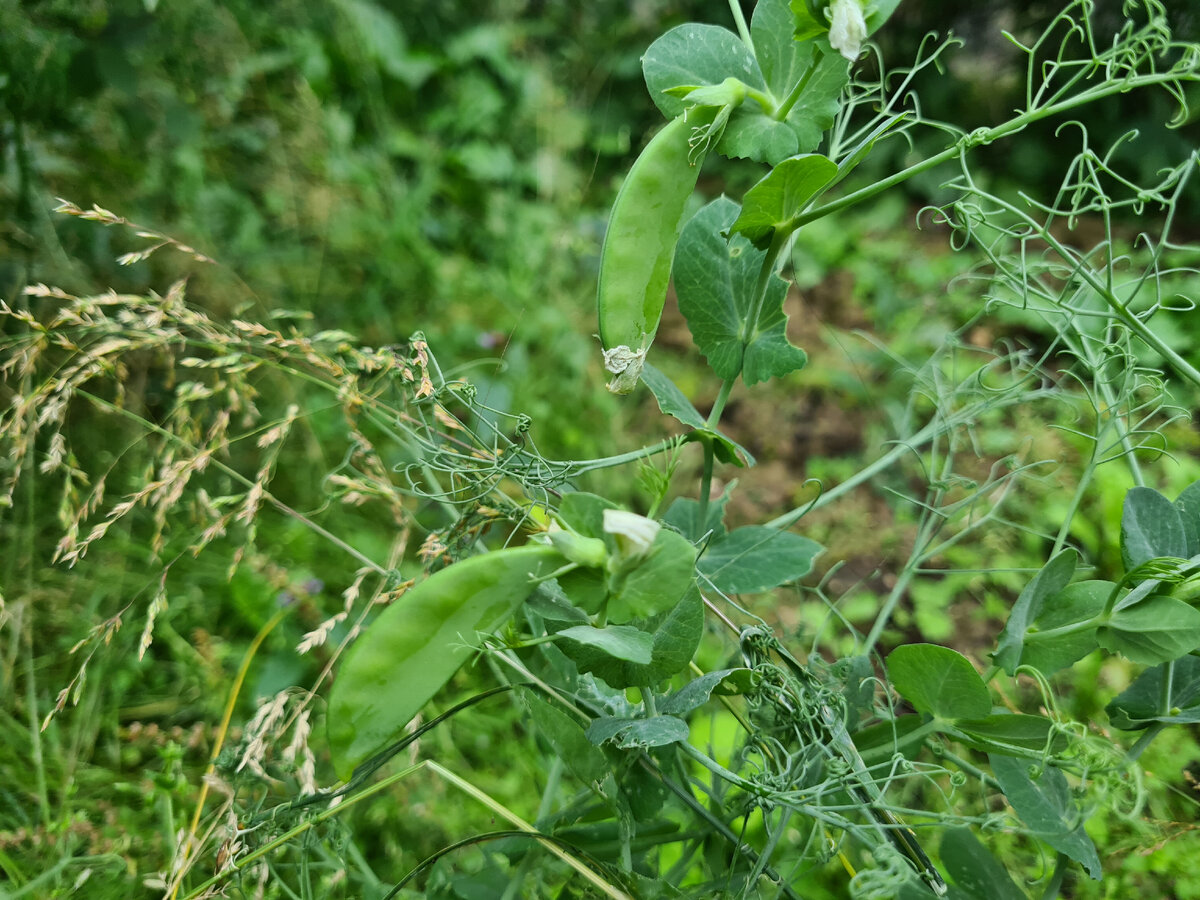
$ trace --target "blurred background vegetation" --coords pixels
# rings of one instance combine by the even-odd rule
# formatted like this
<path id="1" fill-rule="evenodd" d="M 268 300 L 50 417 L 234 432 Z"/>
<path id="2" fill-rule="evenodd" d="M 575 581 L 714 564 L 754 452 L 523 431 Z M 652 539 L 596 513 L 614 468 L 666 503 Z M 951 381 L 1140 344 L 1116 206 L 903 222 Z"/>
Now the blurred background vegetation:
<path id="1" fill-rule="evenodd" d="M 160 291 L 187 273 L 190 300 L 217 316 L 261 317 L 291 310 L 323 329 L 346 329 L 371 346 L 398 343 L 423 330 L 441 362 L 467 374 L 488 405 L 530 414 L 539 448 L 551 458 L 591 458 L 658 437 L 661 426 L 652 402 L 619 404 L 602 390 L 593 306 L 596 265 L 609 205 L 633 157 L 661 120 L 643 86 L 639 57 L 658 34 L 683 21 L 731 24 L 723 0 L 646 0 L 439 2 L 432 0 L 188 0 L 0 0 L 0 298 L 20 308 L 25 286 L 42 282 L 79 293 Z M 130 660 L 139 628 L 128 627 L 96 661 L 85 699 L 39 736 L 38 723 L 79 664 L 65 651 L 137 595 L 148 577 L 136 548 L 118 543 L 69 574 L 49 567 L 57 536 L 52 507 L 28 494 L 0 523 L 8 623 L 0 618 L 0 870 L 29 896 L 58 896 L 90 865 L 93 889 L 142 890 L 193 802 L 208 732 L 227 694 L 229 676 L 281 590 L 336 598 L 353 568 L 291 522 L 261 526 L 258 542 L 267 561 L 225 584 L 223 560 L 197 563 L 162 622 L 159 642 L 144 665 Z M 887 439 L 888 413 L 907 393 L 891 355 L 920 357 L 972 319 L 980 305 L 970 286 L 951 283 L 972 261 L 952 255 L 943 235 L 913 227 L 918 209 L 941 198 L 937 172 L 872 206 L 812 227 L 796 249 L 792 328 L 814 362 L 794 380 L 731 402 L 728 428 L 765 463 L 745 473 L 733 518 L 761 521 L 796 503 L 806 477 L 844 478 Z M 928 30 L 954 30 L 968 47 L 947 56 L 946 77 L 929 71 L 917 82 L 926 115 L 968 128 L 1000 121 L 1021 102 L 1021 59 L 999 33 L 1035 34 L 1058 7 L 1044 0 L 966 4 L 953 0 L 905 0 L 879 38 L 888 65 L 910 62 Z M 837 590 L 870 589 L 904 551 L 911 519 L 865 491 L 815 527 L 833 559 L 849 560 Z M 985 644 L 1022 578 L 963 576 L 928 582 L 906 621 L 926 636 L 972 650 Z M 1126 147 L 1118 162 L 1139 180 L 1196 149 L 1197 125 L 1164 133 L 1165 103 L 1140 95 L 1081 114 L 1097 137 L 1139 128 L 1152 137 Z M 986 179 L 1048 196 L 1057 188 L 1065 158 L 1052 123 L 980 154 Z M 115 258 L 142 245 L 127 232 L 52 214 L 59 198 L 101 207 L 190 244 L 222 264 L 214 268 L 161 252 L 139 266 L 119 266 Z M 284 626 L 264 648 L 265 670 L 245 699 L 244 721 L 256 696 L 313 680 L 317 663 L 297 660 L 291 649 L 307 625 Z M 944 564 L 964 569 L 1038 566 L 1042 541 L 1016 531 Z M 661 363 L 701 405 L 715 390 L 689 362 L 686 325 L 669 313 L 660 335 Z M 377 808 L 379 854 L 435 850 L 457 834 L 454 815 L 431 833 L 409 832 Z M 1047 457 L 1070 458 L 1071 442 L 1034 420 L 996 422 L 997 430 L 1027 429 Z M 712 163 L 700 185 L 710 195 L 754 182 L 757 170 Z M 299 443 L 279 468 L 296 488 L 327 469 Z M 1193 0 L 1169 0 L 1167 7 L 1179 38 L 1200 38 L 1200 10 Z M 1034 520 L 1052 522 L 1062 483 L 1049 479 L 1024 499 Z M 1037 344 L 1036 325 L 988 322 L 972 339 L 986 346 L 1010 334 Z M 866 180 L 922 155 L 898 142 L 857 173 Z M 1164 479 L 1178 487 L 1196 478 L 1194 428 L 1175 434 L 1186 463 Z M 465 769 L 491 751 L 458 735 L 438 742 Z M 1125 484 L 1098 487 L 1097 508 L 1113 525 Z M 1179 204 L 1193 235 L 1200 224 L 1200 179 L 1192 179 L 1193 202 Z M 379 542 L 378 523 L 351 522 L 350 543 Z M 949 608 L 964 591 L 975 601 L 973 619 Z M 1119 19 L 1121 0 L 1098 3 L 1100 21 Z M 1105 702 L 1084 692 L 1077 713 L 1085 717 Z M 1133 859 L 1146 836 L 1124 834 L 1123 851 Z M 1135 866 L 1122 889 L 1149 891 Z M 489 733 L 507 735 L 513 722 L 501 716 Z M 1112 539 L 1098 523 L 1093 550 Z M 97 430 L 96 448 L 120 437 Z M 870 332 L 890 353 L 853 335 Z M 1193 742 L 1171 752 L 1200 757 Z M 1159 852 L 1186 855 L 1182 840 Z M 1195 324 L 1178 339 L 1196 346 Z"/>

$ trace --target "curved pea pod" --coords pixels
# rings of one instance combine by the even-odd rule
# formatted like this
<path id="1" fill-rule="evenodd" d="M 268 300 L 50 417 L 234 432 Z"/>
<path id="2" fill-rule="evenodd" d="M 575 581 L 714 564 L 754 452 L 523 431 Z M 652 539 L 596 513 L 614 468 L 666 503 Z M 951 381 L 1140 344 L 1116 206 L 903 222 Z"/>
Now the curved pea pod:
<path id="1" fill-rule="evenodd" d="M 396 739 L 407 724 L 472 655 L 477 633 L 495 631 L 512 616 L 536 585 L 536 580 L 566 562 L 559 552 L 548 546 L 525 546 L 494 551 L 453 564 L 429 577 L 389 606 L 351 647 L 332 687 L 327 717 L 327 734 L 336 771 L 341 778 L 348 779 L 358 765 Z"/>
<path id="2" fill-rule="evenodd" d="M 702 138 L 718 110 L 700 107 L 672 120 L 652 138 L 635 162 L 621 188 L 612 209 L 601 255 L 598 296 L 599 328 L 606 369 L 615 376 L 608 384 L 609 391 L 621 394 L 630 392 L 635 385 L 662 315 L 674 253 L 683 224 L 685 205 L 694 191 L 708 141 Z"/>

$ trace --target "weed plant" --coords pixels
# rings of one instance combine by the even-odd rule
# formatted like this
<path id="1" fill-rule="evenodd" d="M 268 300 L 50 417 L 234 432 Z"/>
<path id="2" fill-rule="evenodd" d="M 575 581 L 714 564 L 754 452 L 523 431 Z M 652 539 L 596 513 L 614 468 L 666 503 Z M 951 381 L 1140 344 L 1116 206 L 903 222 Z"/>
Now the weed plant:
<path id="1" fill-rule="evenodd" d="M 1184 126 L 1200 72 L 1200 45 L 1175 39 L 1160 3 L 1131 4 L 1117 34 L 1094 32 L 1091 2 L 1071 2 L 1038 37 L 1009 39 L 1028 60 L 1024 104 L 1002 124 L 969 132 L 926 116 L 910 85 L 954 44 L 929 41 L 911 67 L 873 76 L 855 65 L 897 3 L 758 1 L 750 21 L 731 3 L 732 28 L 686 23 L 660 36 L 642 58 L 650 96 L 669 123 L 647 143 L 616 201 L 600 261 L 599 327 L 612 392 L 648 391 L 665 417 L 661 440 L 596 459 L 558 459 L 541 451 L 535 420 L 492 400 L 472 370 L 450 368 L 423 334 L 376 348 L 285 310 L 266 317 L 205 312 L 181 278 L 162 291 L 92 294 L 38 283 L 3 305 L 0 497 L 7 548 L 0 599 L 6 778 L 0 860 L 9 895 L 352 897 L 1097 897 L 1128 893 L 1196 895 L 1185 869 L 1196 805 L 1190 728 L 1200 719 L 1200 471 L 1169 453 L 1196 440 L 1187 427 L 1200 377 L 1181 335 L 1197 282 L 1196 249 L 1177 224 L 1197 153 L 1139 183 L 1113 161 L 1134 135 L 1096 135 L 1070 120 L 1074 110 L 1134 92 L 1164 92 Z M 722 426 L 735 391 L 788 393 L 822 362 L 789 340 L 786 275 L 810 278 L 846 210 L 935 172 L 948 200 L 921 213 L 963 252 L 962 296 L 977 297 L 918 359 L 913 346 L 861 339 L 890 372 L 879 436 L 862 466 L 821 472 L 772 520 L 737 523 L 738 473 L 764 462 Z M 1076 150 L 1051 197 L 994 188 L 972 168 L 973 152 L 1051 120 Z M 853 520 L 865 488 L 888 512 L 904 529 L 889 570 L 850 578 L 813 537 Z M 60 201 L 58 212 L 144 241 L 120 262 L 217 266 L 208 254 L 108 210 Z M 650 360 L 670 278 L 705 373 L 671 379 Z M 741 196 L 694 204 L 693 187 L 709 155 L 762 174 Z M 877 148 L 922 147 L 932 134 L 943 147 L 884 178 L 858 175 Z M 833 393 L 844 383 L 827 369 L 808 376 Z M 963 614 L 964 594 L 984 606 L 982 619 Z"/>

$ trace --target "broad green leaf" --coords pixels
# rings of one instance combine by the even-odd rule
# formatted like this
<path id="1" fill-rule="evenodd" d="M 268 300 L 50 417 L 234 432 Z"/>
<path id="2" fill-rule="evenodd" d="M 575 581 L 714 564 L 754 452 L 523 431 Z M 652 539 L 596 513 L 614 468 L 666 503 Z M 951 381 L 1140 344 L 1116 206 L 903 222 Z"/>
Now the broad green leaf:
<path id="1" fill-rule="evenodd" d="M 714 586 L 726 593 L 754 593 L 797 580 L 810 572 L 814 560 L 823 550 L 820 544 L 796 534 L 762 526 L 747 526 L 710 541 L 697 562 L 697 571 L 709 579 Z"/>
<path id="2" fill-rule="evenodd" d="M 617 508 L 616 504 L 600 496 L 585 492 L 572 492 L 564 495 L 556 512 L 566 525 L 584 536 L 595 538 L 606 538 L 603 528 L 603 510 Z"/>
<path id="3" fill-rule="evenodd" d="M 1027 632 L 1019 664 L 1031 666 L 1048 675 L 1070 666 L 1097 648 L 1097 629 L 1100 623 L 1095 618 L 1102 613 L 1114 585 L 1106 581 L 1086 581 L 1072 584 L 1046 598 L 1042 607 Z M 1078 630 L 1072 630 L 1072 626 L 1078 626 Z"/>
<path id="4" fill-rule="evenodd" d="M 785 120 L 797 135 L 797 152 L 804 153 L 813 151 L 820 145 L 825 133 L 832 125 L 841 107 L 841 95 L 849 80 L 850 64 L 837 52 L 828 52 L 817 55 L 814 71 Z"/>
<path id="5" fill-rule="evenodd" d="M 789 123 L 766 116 L 756 104 L 745 104 L 732 114 L 716 147 L 719 153 L 729 158 L 746 159 L 775 165 L 799 152 L 799 139 L 795 127 Z"/>
<path id="6" fill-rule="evenodd" d="M 577 645 L 565 645 L 569 653 L 581 672 L 591 672 L 617 690 L 633 687 L 649 687 L 657 685 L 686 667 L 695 653 L 704 630 L 704 606 L 699 592 L 693 584 L 688 590 L 681 601 L 666 614 L 654 617 L 640 624 L 642 629 L 653 634 L 653 645 L 650 663 L 645 665 L 617 660 L 595 649 Z"/>
<path id="7" fill-rule="evenodd" d="M 1174 661 L 1146 670 L 1120 695 L 1108 704 L 1106 710 L 1114 726 L 1124 730 L 1142 729 L 1154 722 L 1183 723 L 1200 722 L 1200 658 L 1188 655 Z M 1164 707 L 1162 703 L 1164 678 L 1170 674 L 1170 694 Z"/>
<path id="8" fill-rule="evenodd" d="M 659 530 L 648 552 L 632 570 L 611 581 L 607 610 L 608 622 L 619 624 L 656 615 L 671 610 L 692 585 L 697 549 L 682 535 L 665 528 Z"/>
<path id="9" fill-rule="evenodd" d="M 1063 590 L 1073 577 L 1077 561 L 1077 555 L 1074 550 L 1066 550 L 1059 553 L 1046 564 L 1021 592 L 997 643 L 997 648 L 992 654 L 993 663 L 1012 676 L 1022 659 L 1024 641 L 1029 627 L 1040 613 L 1046 598 Z"/>
<path id="10" fill-rule="evenodd" d="M 340 778 L 349 778 L 355 767 L 399 737 L 404 727 L 475 652 L 476 634 L 493 632 L 507 621 L 534 588 L 537 576 L 546 575 L 565 562 L 559 553 L 548 546 L 527 546 L 493 551 L 454 564 L 435 573 L 387 607 L 350 648 L 337 674 L 329 701 L 327 730 L 334 766 Z"/>
<path id="11" fill-rule="evenodd" d="M 642 379 L 647 385 L 655 397 L 661 412 L 672 417 L 693 428 L 703 428 L 707 425 L 704 417 L 700 414 L 673 381 L 658 369 L 647 363 L 642 369 Z"/>
<path id="12" fill-rule="evenodd" d="M 758 0 L 751 20 L 751 35 L 757 59 L 767 86 L 777 101 L 782 101 L 800 80 L 812 60 L 813 48 L 794 40 L 794 19 L 788 0 Z"/>
<path id="13" fill-rule="evenodd" d="M 540 583 L 527 600 L 526 610 L 539 616 L 545 621 L 558 623 L 583 624 L 589 621 L 588 615 L 581 609 L 572 603 L 556 580 L 548 580 Z"/>
<path id="14" fill-rule="evenodd" d="M 978 750 L 1011 755 L 1014 750 L 1043 751 L 1049 748 L 1053 753 L 1066 747 L 1066 738 L 1060 734 L 1055 734 L 1052 740 L 1053 722 L 1049 719 L 1041 716 L 1006 713 L 998 713 L 976 719 L 957 719 L 953 727 L 956 738 Z"/>
<path id="15" fill-rule="evenodd" d="M 567 628 L 557 632 L 557 636 L 598 650 L 615 659 L 642 664 L 647 664 L 652 660 L 653 636 L 634 627 L 625 625 L 614 625 L 600 628 L 589 625 L 582 625 Z"/>
<path id="16" fill-rule="evenodd" d="M 1113 652 L 1118 652 L 1135 662 L 1147 665 L 1154 665 L 1177 659 L 1200 647 L 1200 611 L 1182 600 L 1164 595 L 1155 595 L 1132 607 L 1115 610 L 1108 622 L 1097 631 L 1097 639 L 1100 646 Z"/>
<path id="17" fill-rule="evenodd" d="M 1162 495 L 1150 488 L 1134 487 L 1126 494 L 1122 514 L 1120 538 L 1122 558 L 1127 571 L 1151 559 L 1158 557 L 1187 557 L 1187 537 L 1179 509 Z"/>
<path id="18" fill-rule="evenodd" d="M 589 740 L 596 745 L 611 743 L 621 749 L 641 749 L 666 745 L 688 739 L 689 730 L 686 721 L 670 716 L 662 715 L 644 719 L 604 717 L 593 720 L 586 733 Z"/>
<path id="19" fill-rule="evenodd" d="M 968 827 L 949 828 L 944 834 L 940 846 L 940 857 L 945 870 L 956 886 L 976 900 L 1028 900 L 1027 896 L 1012 879 L 1007 870 L 975 836 Z"/>
<path id="20" fill-rule="evenodd" d="M 721 84 L 727 77 L 736 77 L 753 89 L 764 90 L 766 86 L 756 61 L 737 35 L 722 27 L 704 24 L 688 23 L 671 29 L 652 43 L 642 60 L 644 78 L 651 98 L 667 119 L 675 119 L 692 105 L 667 91 L 678 86 L 700 87 Z"/>
<path id="21" fill-rule="evenodd" d="M 522 699 L 536 728 L 551 746 L 555 754 L 580 781 L 589 786 L 600 783 L 609 769 L 604 753 L 587 739 L 583 726 L 574 718 L 543 700 L 531 691 L 522 691 Z"/>
<path id="22" fill-rule="evenodd" d="M 739 207 L 723 196 L 704 207 L 683 229 L 675 258 L 675 285 L 681 311 L 687 319 L 695 341 L 716 374 L 727 381 L 740 374 L 748 385 L 787 374 L 803 366 L 807 358 L 802 350 L 791 345 L 786 338 L 786 319 L 782 307 L 788 284 L 776 275 L 770 276 L 757 323 L 746 322 L 754 309 L 759 276 L 766 253 L 756 249 L 741 235 L 724 236 L 738 216 Z"/>
<path id="23" fill-rule="evenodd" d="M 717 458 L 723 462 L 742 466 L 754 464 L 754 458 L 744 447 L 715 430 L 707 428 L 704 419 L 673 382 L 662 372 L 648 363 L 642 367 L 641 378 L 655 397 L 661 412 L 671 416 L 694 429 L 687 437 L 692 440 L 712 441 Z"/>
<path id="24" fill-rule="evenodd" d="M 665 699 L 659 705 L 659 712 L 666 715 L 682 716 L 703 705 L 719 687 L 726 685 L 731 689 L 720 693 L 740 693 L 744 686 L 740 682 L 748 675 L 752 675 L 752 670 L 742 668 L 720 670 L 707 673 L 693 680 L 678 691 Z"/>
<path id="25" fill-rule="evenodd" d="M 793 229 L 792 222 L 838 173 L 838 166 L 827 158 L 818 154 L 808 154 L 785 159 L 744 194 L 741 212 L 732 227 L 733 232 L 743 235 L 761 251 L 769 247 L 778 230 L 783 229 L 787 234 Z"/>
<path id="26" fill-rule="evenodd" d="M 911 703 L 915 709 L 944 719 L 981 718 L 991 713 L 991 701 L 985 684 L 970 662 L 962 655 L 951 649 L 931 644 L 912 644 L 899 647 L 889 655 L 886 662 L 889 679 L 895 689 Z"/>
<path id="27" fill-rule="evenodd" d="M 720 498 L 712 499 L 708 504 L 702 521 L 699 501 L 688 498 L 679 498 L 673 501 L 663 518 L 664 522 L 675 528 L 693 543 L 698 542 L 707 537 L 711 540 L 719 538 L 726 533 L 723 521 L 724 510 L 732 494 L 732 482 Z"/>
<path id="28" fill-rule="evenodd" d="M 1041 839 L 1057 850 L 1083 865 L 1092 879 L 1099 879 L 1103 870 L 1094 844 L 1084 829 L 1079 811 L 1071 798 L 1069 785 L 1065 776 L 1060 770 L 1050 766 L 1043 766 L 1036 781 L 1031 778 L 1029 761 L 1001 755 L 990 755 L 989 759 L 994 774 L 1010 804 L 1021 820 Z"/>
<path id="29" fill-rule="evenodd" d="M 1185 533 L 1186 543 L 1186 550 L 1185 557 L 1190 558 L 1200 553 L 1200 482 L 1196 482 L 1184 489 L 1176 500 L 1174 505 L 1178 510 Z"/>

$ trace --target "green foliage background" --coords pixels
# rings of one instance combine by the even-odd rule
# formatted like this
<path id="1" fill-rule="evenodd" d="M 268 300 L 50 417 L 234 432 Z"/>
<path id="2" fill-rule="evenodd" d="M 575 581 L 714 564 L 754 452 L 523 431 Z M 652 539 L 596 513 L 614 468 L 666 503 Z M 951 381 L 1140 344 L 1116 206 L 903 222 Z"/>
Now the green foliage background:
<path id="1" fill-rule="evenodd" d="M 541 449 L 551 457 L 592 456 L 643 426 L 654 410 L 620 407 L 601 390 L 593 304 L 596 263 L 607 212 L 620 177 L 660 117 L 644 91 L 638 58 L 652 39 L 677 21 L 727 21 L 726 3 L 606 0 L 591 3 L 491 2 L 153 2 L 149 0 L 0 0 L 0 297 L 18 306 L 24 286 L 43 282 L 79 292 L 160 290 L 187 270 L 191 297 L 219 317 L 295 310 L 321 328 L 350 330 L 372 346 L 393 344 L 422 329 L 441 358 L 468 373 L 489 405 L 529 413 Z M 343 586 L 347 567 L 303 529 L 276 521 L 263 526 L 258 543 L 273 562 L 225 582 L 223 562 L 201 560 L 179 587 L 145 664 L 132 661 L 137 628 L 128 628 L 95 658 L 81 703 L 40 735 L 38 723 L 78 665 L 66 652 L 85 632 L 146 591 L 136 533 L 88 559 L 85 580 L 47 565 L 56 538 L 52 507 L 27 494 L 21 516 L 3 519 L 4 597 L 21 618 L 8 624 L 0 671 L 0 868 L 30 896 L 60 896 L 86 868 L 94 896 L 159 896 L 146 884 L 192 806 L 207 743 L 237 663 L 282 591 L 321 603 L 321 580 Z M 908 230 L 916 205 L 939 195 L 931 179 L 835 230 L 819 222 L 796 253 L 797 279 L 813 319 L 810 369 L 759 405 L 744 402 L 731 411 L 756 453 L 782 456 L 785 468 L 746 473 L 746 520 L 795 503 L 803 475 L 835 477 L 880 436 L 896 402 L 892 357 L 870 345 L 838 346 L 850 328 L 870 330 L 899 353 L 932 346 L 961 323 L 948 282 L 961 267 L 943 245 Z M 1009 109 L 1003 88 L 1017 90 L 995 26 L 1036 29 L 1042 4 L 989 4 L 989 18 L 954 3 L 908 0 L 881 38 L 889 62 L 908 59 L 925 30 L 952 22 L 985 45 L 923 88 L 931 114 L 967 126 Z M 422 795 L 399 800 L 438 805 L 438 828 L 377 806 L 358 814 L 354 884 L 369 895 L 397 873 L 375 869 L 388 858 L 415 859 L 454 840 L 469 813 L 447 813 L 458 801 Z M 1200 896 L 1184 865 L 1196 846 L 1185 825 L 1149 857 L 1156 833 L 1105 820 L 1097 827 L 1129 864 L 1100 897 L 1155 890 L 1169 871 L 1178 897 Z M 966 591 L 994 618 L 1021 585 L 1003 574 L 927 580 L 898 624 L 937 640 L 968 642 L 983 622 L 950 625 L 954 601 Z M 219 259 L 220 270 L 161 254 L 136 267 L 118 267 L 115 257 L 139 246 L 125 232 L 51 215 L 55 197 L 104 207 Z M 912 525 L 863 499 L 860 521 L 816 522 L 832 556 L 856 562 L 899 556 Z M 489 711 L 469 731 L 436 732 L 427 749 L 458 771 L 482 771 L 517 726 L 515 712 Z M 256 697 L 314 679 L 319 661 L 298 661 L 291 649 L 308 624 L 290 624 L 269 638 L 239 719 L 249 718 Z M 1054 185 L 1055 137 L 1046 131 L 992 156 L 989 174 L 1000 184 L 1017 171 L 1022 185 Z M 1037 540 L 1015 535 L 943 561 L 960 569 L 1037 566 Z M 282 477 L 297 488 L 329 467 L 319 451 L 325 422 L 315 418 L 307 451 L 290 448 Z M 1194 124 L 1126 163 L 1144 175 L 1196 145 Z M 1106 483 L 1095 500 L 1097 533 L 1078 537 L 1102 548 L 1125 486 Z M 1107 133 L 1161 117 L 1161 110 L 1114 106 L 1092 125 Z M 510 794 L 538 778 L 536 760 L 517 752 L 497 789 Z M 666 322 L 663 367 L 682 385 L 693 375 Z M 386 523 L 348 517 L 347 540 L 383 546 Z M 1052 522 L 1062 485 L 1050 483 L 1028 500 L 1033 518 Z M 1179 735 L 1178 746 L 1155 748 L 1176 772 L 1199 754 L 1193 740 Z M 1187 0 L 1170 3 L 1180 37 L 1195 36 L 1198 13 Z M 1106 702 L 1086 678 L 1072 696 L 1082 719 Z M 710 167 L 701 188 L 710 196 L 741 175 Z M 95 431 L 94 445 L 101 454 L 122 441 L 119 432 Z M 1051 451 L 1071 454 L 1070 442 L 1038 432 Z M 1179 814 L 1168 798 L 1153 813 L 1168 821 Z M 1180 446 L 1195 451 L 1195 433 L 1183 431 Z M 143 381 L 153 405 L 153 368 Z"/>

